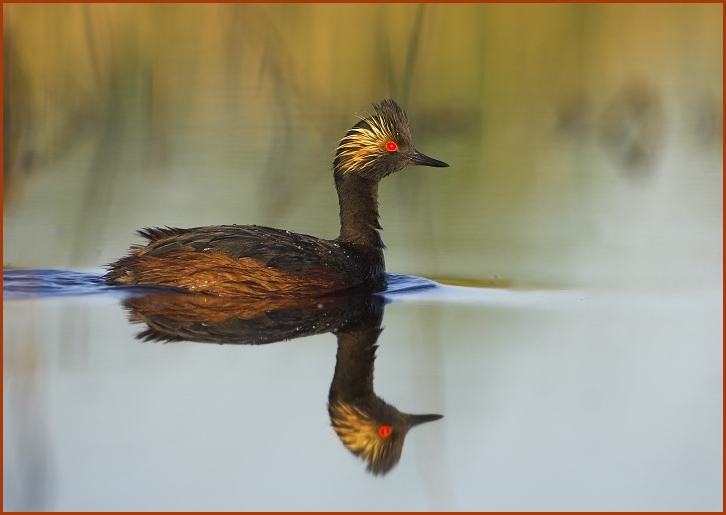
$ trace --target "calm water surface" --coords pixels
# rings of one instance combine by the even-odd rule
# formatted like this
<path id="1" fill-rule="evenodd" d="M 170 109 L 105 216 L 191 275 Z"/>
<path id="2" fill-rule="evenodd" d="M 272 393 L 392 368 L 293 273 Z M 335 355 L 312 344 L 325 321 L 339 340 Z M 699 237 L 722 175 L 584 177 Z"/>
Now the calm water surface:
<path id="1" fill-rule="evenodd" d="M 336 360 L 336 337 L 322 334 L 266 345 L 209 345 L 191 342 L 141 342 L 135 337 L 146 325 L 129 323 L 122 301 L 150 293 L 101 286 L 98 274 L 43 270 L 4 272 L 4 453 L 5 509 L 107 510 L 166 509 L 176 510 L 303 509 L 320 510 L 445 509 L 480 510 L 537 509 L 717 509 L 721 503 L 722 410 L 721 296 L 719 291 L 600 293 L 581 291 L 491 289 L 440 285 L 409 276 L 392 276 L 375 365 L 375 393 L 405 413 L 440 413 L 445 417 L 410 430 L 399 464 L 382 477 L 373 476 L 342 444 L 331 427 L 326 405 Z"/>

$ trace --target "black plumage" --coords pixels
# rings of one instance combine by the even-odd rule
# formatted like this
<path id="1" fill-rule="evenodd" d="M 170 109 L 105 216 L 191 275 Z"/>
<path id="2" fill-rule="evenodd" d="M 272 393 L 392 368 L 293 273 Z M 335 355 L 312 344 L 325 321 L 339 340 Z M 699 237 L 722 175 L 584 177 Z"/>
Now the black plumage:
<path id="1" fill-rule="evenodd" d="M 145 246 L 133 246 L 128 255 L 110 264 L 105 279 L 109 284 L 134 284 L 171 286 L 189 291 L 228 296 L 300 296 L 323 295 L 356 287 L 365 284 L 385 288 L 383 251 L 385 247 L 381 239 L 378 208 L 378 184 L 381 179 L 409 165 L 444 167 L 448 164 L 423 155 L 413 147 L 406 113 L 392 100 L 385 100 L 374 106 L 374 114 L 365 117 L 349 130 L 337 148 L 333 166 L 334 178 L 340 206 L 340 235 L 334 241 L 284 230 L 254 225 L 223 225 L 187 229 L 169 228 L 147 228 L 138 232 L 150 242 Z"/>

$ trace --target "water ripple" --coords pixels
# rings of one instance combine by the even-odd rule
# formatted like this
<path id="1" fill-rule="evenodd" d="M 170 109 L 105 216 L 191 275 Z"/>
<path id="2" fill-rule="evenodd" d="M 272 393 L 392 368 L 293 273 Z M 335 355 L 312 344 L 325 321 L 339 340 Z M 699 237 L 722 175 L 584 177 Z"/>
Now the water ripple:
<path id="1" fill-rule="evenodd" d="M 433 281 L 420 277 L 401 274 L 396 274 L 386 273 L 387 289 L 383 293 L 385 296 L 403 294 L 417 293 L 434 289 L 439 288 L 439 284 Z"/>
<path id="2" fill-rule="evenodd" d="M 118 292 L 122 291 L 127 294 L 137 292 L 159 291 L 157 287 L 119 286 L 109 286 L 104 283 L 102 275 L 98 273 L 48 269 L 16 270 L 7 270 L 3 271 L 3 298 L 8 299 L 35 298 L 61 296 L 74 296 Z M 438 284 L 432 281 L 419 277 L 400 274 L 386 274 L 388 287 L 384 295 L 395 297 L 427 291 L 437 288 Z"/>
<path id="3" fill-rule="evenodd" d="M 104 284 L 102 275 L 98 274 L 63 270 L 54 270 L 41 269 L 37 270 L 3 270 L 3 298 L 28 298 L 58 296 L 86 295 L 99 293 L 112 289 Z"/>

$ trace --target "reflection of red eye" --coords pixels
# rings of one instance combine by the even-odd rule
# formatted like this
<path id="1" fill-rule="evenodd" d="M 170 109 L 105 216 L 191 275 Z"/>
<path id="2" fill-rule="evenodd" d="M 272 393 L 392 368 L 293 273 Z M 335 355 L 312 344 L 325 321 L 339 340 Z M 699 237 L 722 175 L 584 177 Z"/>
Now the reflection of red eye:
<path id="1" fill-rule="evenodd" d="M 389 152 L 393 152 L 397 150 L 398 149 L 398 145 L 393 141 L 388 141 L 386 144 L 386 148 Z"/>
<path id="2" fill-rule="evenodd" d="M 387 438 L 391 433 L 391 427 L 389 426 L 384 425 L 379 428 L 379 435 L 384 438 Z M 393 145 L 395 146 L 395 142 Z"/>

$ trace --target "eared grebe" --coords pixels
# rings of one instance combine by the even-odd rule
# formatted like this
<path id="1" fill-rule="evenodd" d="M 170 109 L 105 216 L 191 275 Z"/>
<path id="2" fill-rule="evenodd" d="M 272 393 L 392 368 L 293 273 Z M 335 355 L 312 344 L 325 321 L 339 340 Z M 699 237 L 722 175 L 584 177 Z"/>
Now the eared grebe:
<path id="1" fill-rule="evenodd" d="M 188 229 L 170 228 L 145 228 L 138 233 L 150 241 L 146 246 L 132 246 L 128 255 L 110 264 L 105 279 L 110 284 L 156 285 L 174 287 L 189 291 L 224 296 L 319 296 L 363 285 L 372 286 L 380 290 L 385 288 L 383 246 L 379 233 L 378 184 L 381 179 L 409 165 L 444 167 L 449 165 L 418 152 L 413 146 L 406 113 L 390 98 L 374 106 L 375 113 L 361 120 L 348 132 L 337 147 L 333 167 L 340 208 L 340 235 L 334 241 L 278 229 L 253 225 L 231 225 L 200 227 Z"/>

